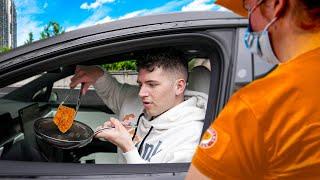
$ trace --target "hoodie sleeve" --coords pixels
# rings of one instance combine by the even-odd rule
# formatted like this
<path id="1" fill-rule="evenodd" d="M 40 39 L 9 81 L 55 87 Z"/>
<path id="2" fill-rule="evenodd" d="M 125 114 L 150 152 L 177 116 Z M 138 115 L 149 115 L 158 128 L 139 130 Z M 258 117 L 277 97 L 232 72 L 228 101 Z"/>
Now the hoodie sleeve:
<path id="1" fill-rule="evenodd" d="M 199 121 L 188 124 L 186 124 L 177 130 L 176 131 L 178 136 L 176 136 L 171 140 L 173 140 L 168 151 L 166 151 L 164 159 L 164 162 L 169 163 L 182 163 L 191 162 L 192 160 L 193 155 L 195 152 L 197 147 L 200 140 L 203 125 L 202 121 Z"/>
<path id="2" fill-rule="evenodd" d="M 94 87 L 96 91 L 100 97 L 104 102 L 114 113 L 119 115 L 121 107 L 125 99 L 128 95 L 128 93 L 133 92 L 129 89 L 135 89 L 134 86 L 126 84 L 121 84 L 106 71 L 101 67 L 100 68 L 104 71 L 104 75 L 99 78 L 94 85 Z"/>
<path id="3" fill-rule="evenodd" d="M 151 163 L 147 161 L 143 159 L 142 159 L 138 152 L 137 148 L 134 148 L 134 149 L 125 153 L 122 153 L 124 157 L 126 160 L 127 164 L 144 164 Z"/>
<path id="4" fill-rule="evenodd" d="M 195 152 L 195 148 L 191 149 L 183 150 L 181 150 L 177 152 L 173 153 L 173 157 L 168 161 L 166 162 L 169 163 L 182 163 L 191 162 L 192 160 L 193 155 Z"/>

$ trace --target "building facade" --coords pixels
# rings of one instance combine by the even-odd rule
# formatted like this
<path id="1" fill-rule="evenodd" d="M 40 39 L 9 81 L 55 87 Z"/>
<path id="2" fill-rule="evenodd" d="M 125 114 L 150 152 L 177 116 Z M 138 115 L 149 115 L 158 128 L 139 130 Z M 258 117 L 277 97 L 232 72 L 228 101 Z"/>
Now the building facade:
<path id="1" fill-rule="evenodd" d="M 0 47 L 6 47 L 15 48 L 17 45 L 17 29 L 16 14 L 16 10 L 15 5 L 13 0 L 0 0 Z"/>

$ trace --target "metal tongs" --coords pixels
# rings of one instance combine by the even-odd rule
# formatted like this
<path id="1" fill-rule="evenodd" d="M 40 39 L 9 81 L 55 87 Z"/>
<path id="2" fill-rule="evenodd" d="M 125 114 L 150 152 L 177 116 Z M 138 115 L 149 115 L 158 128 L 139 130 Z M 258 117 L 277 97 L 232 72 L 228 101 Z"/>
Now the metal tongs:
<path id="1" fill-rule="evenodd" d="M 83 88 L 84 88 L 84 83 L 81 83 L 81 85 L 77 100 L 76 109 L 76 111 L 74 117 L 76 117 L 78 110 L 79 109 L 81 100 Z"/>
<path id="2" fill-rule="evenodd" d="M 79 109 L 82 95 L 82 92 L 84 87 L 84 83 L 81 83 L 81 87 L 79 91 L 79 93 L 77 99 L 75 110 L 76 110 L 75 113 L 74 118 L 76 117 L 78 110 Z M 69 98 L 72 93 L 71 91 L 60 104 L 59 106 L 63 105 L 68 98 Z"/>

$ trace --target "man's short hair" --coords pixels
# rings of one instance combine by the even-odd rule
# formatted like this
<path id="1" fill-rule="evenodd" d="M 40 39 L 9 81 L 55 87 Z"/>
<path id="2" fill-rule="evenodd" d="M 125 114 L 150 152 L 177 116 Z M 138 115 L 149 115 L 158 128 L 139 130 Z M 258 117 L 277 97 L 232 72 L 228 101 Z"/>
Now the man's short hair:
<path id="1" fill-rule="evenodd" d="M 137 65 L 137 70 L 140 71 L 141 69 L 145 69 L 151 72 L 157 67 L 167 71 L 170 71 L 174 73 L 181 74 L 186 81 L 187 81 L 188 77 L 188 63 L 183 53 L 175 48 L 168 47 L 166 48 L 162 48 L 152 49 L 142 52 L 140 57 L 138 58 Z"/>

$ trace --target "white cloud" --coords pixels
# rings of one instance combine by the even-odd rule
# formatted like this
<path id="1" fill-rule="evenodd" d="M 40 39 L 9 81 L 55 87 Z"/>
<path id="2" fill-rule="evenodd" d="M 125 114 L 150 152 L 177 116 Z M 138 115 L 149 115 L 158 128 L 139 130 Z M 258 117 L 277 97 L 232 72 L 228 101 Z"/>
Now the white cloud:
<path id="1" fill-rule="evenodd" d="M 86 27 L 94 25 L 109 22 L 114 20 L 110 17 L 105 15 L 109 10 L 105 8 L 98 8 L 93 14 L 78 25 L 76 26 L 71 26 L 66 28 L 66 31 L 71 31 L 77 29 Z"/>
<path id="2" fill-rule="evenodd" d="M 150 9 L 144 9 L 131 12 L 119 17 L 120 18 L 113 19 L 113 20 L 130 18 L 140 16 L 169 12 L 178 11 L 203 11 L 207 10 L 222 11 L 230 11 L 227 9 L 219 6 L 215 4 L 214 3 L 215 0 L 181 0 L 177 1 L 175 0 L 167 3 L 162 6 L 156 8 Z M 182 8 L 178 8 L 181 7 L 182 5 Z"/>
<path id="3" fill-rule="evenodd" d="M 28 35 L 31 31 L 33 34 L 33 38 L 34 40 L 38 40 L 43 27 L 43 22 L 35 20 L 36 19 L 32 16 L 36 14 L 40 14 L 44 13 L 43 9 L 41 9 L 48 5 L 46 5 L 47 3 L 43 5 L 38 4 L 36 0 L 16 0 L 15 2 L 17 13 L 17 46 L 20 46 L 24 44 L 24 42 L 28 39 Z"/>
<path id="4" fill-rule="evenodd" d="M 153 14 L 157 14 L 166 12 L 181 11 L 210 10 L 223 11 L 227 11 L 227 9 L 221 7 L 215 4 L 214 5 L 214 0 L 174 0 L 167 3 L 162 6 L 151 9 L 141 9 L 136 11 L 130 12 L 122 16 L 117 17 L 113 18 L 107 15 L 109 13 L 105 11 L 105 8 L 100 7 L 93 11 L 94 13 L 80 24 L 76 26 L 71 26 L 66 28 L 66 31 L 70 31 L 81 28 L 113 21 L 141 16 Z M 113 0 L 108 0 L 111 1 Z"/>
<path id="5" fill-rule="evenodd" d="M 167 12 L 179 11 L 179 9 L 178 8 L 183 5 L 190 2 L 192 0 L 174 0 L 176 1 L 171 1 L 167 3 L 162 6 L 152 9 L 149 10 L 142 15 L 157 14 Z"/>
<path id="6" fill-rule="evenodd" d="M 70 31 L 81 28 L 88 27 L 93 25 L 100 24 L 117 20 L 130 18 L 140 16 L 160 13 L 173 11 L 179 7 L 191 1 L 192 0 L 175 0 L 169 2 L 162 6 L 152 9 L 144 9 L 131 12 L 119 17 L 113 18 L 107 15 L 106 8 L 102 8 L 102 7 L 96 9 L 93 14 L 77 26 L 71 26 L 66 28 L 66 31 Z M 108 0 L 111 1 L 113 0 Z"/>
<path id="7" fill-rule="evenodd" d="M 190 3 L 185 6 L 182 7 L 181 11 L 199 11 L 212 10 L 210 9 L 214 8 L 215 4 L 214 4 L 213 0 L 194 0 L 194 1 Z"/>
<path id="8" fill-rule="evenodd" d="M 145 13 L 149 11 L 146 10 L 140 10 L 132 12 L 131 12 L 119 17 L 118 19 L 124 19 L 131 18 L 143 15 Z"/>
<path id="9" fill-rule="evenodd" d="M 38 40 L 40 35 L 39 35 L 42 30 L 42 27 L 41 22 L 35 21 L 33 20 L 29 17 L 21 17 L 18 19 L 19 21 L 17 28 L 17 46 L 25 45 L 24 44 L 27 39 L 28 39 L 28 35 L 31 31 L 33 34 L 33 38 L 34 40 Z"/>
<path id="10" fill-rule="evenodd" d="M 43 6 L 43 9 L 46 9 L 48 7 L 48 3 L 46 1 Z"/>
<path id="11" fill-rule="evenodd" d="M 118 18 L 119 19 L 123 19 L 130 18 L 134 17 L 147 15 L 156 14 L 162 13 L 175 11 L 177 8 L 191 1 L 189 0 L 180 0 L 178 1 L 171 1 L 167 3 L 162 6 L 156 8 L 150 9 L 145 9 L 139 10 L 132 12 L 126 14 Z"/>
<path id="12" fill-rule="evenodd" d="M 94 23 L 96 26 L 96 24 L 100 24 L 110 22 L 115 20 L 111 18 L 112 17 L 107 16 L 102 19 Z"/>
<path id="13" fill-rule="evenodd" d="M 66 28 L 66 31 L 70 31 L 82 28 L 105 23 L 117 20 L 130 18 L 143 15 L 148 10 L 139 10 L 137 11 L 131 12 L 117 18 L 113 18 L 109 16 L 105 16 L 101 14 L 103 13 L 96 11 L 95 13 L 85 20 L 78 25 L 76 26 L 71 26 Z"/>
<path id="14" fill-rule="evenodd" d="M 102 6 L 103 4 L 107 3 L 111 3 L 115 1 L 116 0 L 96 0 L 96 1 L 90 4 L 89 4 L 86 2 L 82 4 L 81 4 L 80 8 L 83 9 L 95 9 Z"/>
<path id="15" fill-rule="evenodd" d="M 15 5 L 17 9 L 17 14 L 22 16 L 25 15 L 36 14 L 40 14 L 44 12 L 37 3 L 37 1 L 35 0 L 16 0 L 15 3 Z"/>
<path id="16" fill-rule="evenodd" d="M 110 18 L 112 17 L 107 16 L 102 19 L 97 21 L 89 20 L 82 22 L 80 25 L 76 26 L 71 26 L 66 28 L 66 32 L 78 29 L 87 27 L 95 25 L 109 22 L 114 21 L 114 19 Z"/>
<path id="17" fill-rule="evenodd" d="M 192 2 L 181 8 L 181 11 L 211 11 L 209 10 L 216 11 L 229 11 L 228 9 L 221 7 L 218 5 L 214 4 L 215 0 L 193 0 Z"/>

